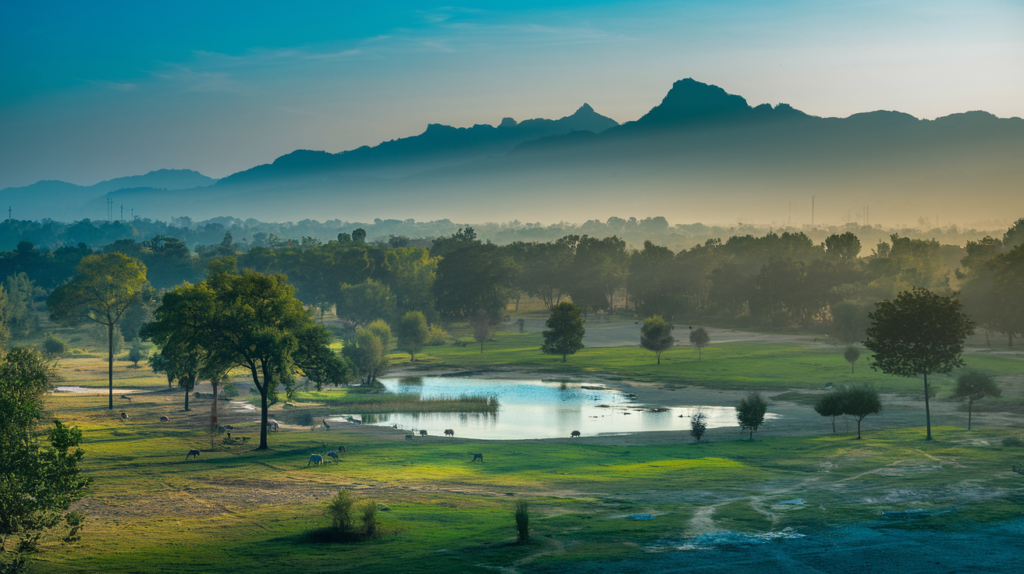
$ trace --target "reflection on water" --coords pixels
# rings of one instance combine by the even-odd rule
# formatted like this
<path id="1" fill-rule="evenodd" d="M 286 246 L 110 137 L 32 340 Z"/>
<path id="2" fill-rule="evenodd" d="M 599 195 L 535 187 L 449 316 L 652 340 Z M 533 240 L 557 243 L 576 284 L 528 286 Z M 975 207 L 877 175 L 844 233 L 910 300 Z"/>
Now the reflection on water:
<path id="1" fill-rule="evenodd" d="M 521 380 L 517 381 L 443 377 L 399 377 L 380 381 L 389 392 L 415 394 L 424 398 L 467 395 L 497 397 L 499 405 L 498 413 L 401 413 L 366 415 L 361 418 L 364 424 L 391 426 L 410 431 L 426 430 L 430 435 L 441 435 L 445 429 L 454 429 L 456 436 L 483 439 L 521 439 L 567 437 L 576 429 L 586 436 L 651 431 L 689 431 L 689 418 L 698 408 L 706 414 L 708 428 L 736 427 L 735 409 L 731 407 L 683 406 L 669 408 L 661 412 L 653 412 L 639 407 L 623 393 L 596 385 Z M 778 417 L 769 413 L 767 419 Z M 339 415 L 334 420 L 345 420 Z"/>

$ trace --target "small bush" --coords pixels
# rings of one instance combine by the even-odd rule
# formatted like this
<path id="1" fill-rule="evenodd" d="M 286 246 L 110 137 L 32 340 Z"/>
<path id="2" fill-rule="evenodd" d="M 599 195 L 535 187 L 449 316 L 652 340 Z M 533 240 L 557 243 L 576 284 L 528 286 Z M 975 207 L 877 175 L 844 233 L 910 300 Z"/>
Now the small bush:
<path id="1" fill-rule="evenodd" d="M 345 490 L 341 490 L 338 494 L 333 497 L 326 508 L 325 513 L 331 521 L 333 529 L 339 532 L 350 532 L 352 525 L 352 508 L 355 501 L 349 492 Z"/>
<path id="2" fill-rule="evenodd" d="M 222 385 L 219 395 L 223 397 L 230 398 L 238 397 L 240 393 L 234 383 L 227 383 Z"/>
<path id="3" fill-rule="evenodd" d="M 132 344 L 128 354 L 128 361 L 132 362 L 134 368 L 138 368 L 138 363 L 145 357 L 143 349 L 140 341 L 136 339 Z"/>
<path id="4" fill-rule="evenodd" d="M 707 430 L 707 416 L 703 411 L 698 410 L 693 413 L 690 420 L 691 428 L 690 434 L 698 443 L 701 441 Z"/>
<path id="5" fill-rule="evenodd" d="M 360 512 L 363 524 L 363 532 L 366 537 L 374 537 L 378 532 L 379 527 L 378 514 L 378 506 L 375 500 L 371 499 L 366 499 L 360 506 Z"/>
<path id="6" fill-rule="evenodd" d="M 432 325 L 429 327 L 426 345 L 429 346 L 441 346 L 445 345 L 448 339 L 448 334 L 439 325 Z"/>
<path id="7" fill-rule="evenodd" d="M 308 411 L 303 411 L 298 413 L 295 418 L 297 424 L 301 426 L 313 426 L 313 414 Z"/>
<path id="8" fill-rule="evenodd" d="M 520 499 L 516 501 L 514 508 L 514 514 L 517 532 L 517 538 L 520 543 L 527 543 L 529 540 L 529 510 L 527 500 Z"/>
<path id="9" fill-rule="evenodd" d="M 426 436 L 428 435 L 428 431 L 426 430 L 420 430 L 419 432 L 420 436 Z"/>
<path id="10" fill-rule="evenodd" d="M 1019 437 L 1014 436 L 1010 437 L 1007 437 L 1002 440 L 1002 445 L 1005 447 L 1024 447 L 1024 441 Z"/>
<path id="11" fill-rule="evenodd" d="M 48 334 L 44 340 L 42 345 L 44 353 L 51 356 L 60 356 L 65 354 L 68 350 L 67 344 L 62 340 L 52 334 Z"/>

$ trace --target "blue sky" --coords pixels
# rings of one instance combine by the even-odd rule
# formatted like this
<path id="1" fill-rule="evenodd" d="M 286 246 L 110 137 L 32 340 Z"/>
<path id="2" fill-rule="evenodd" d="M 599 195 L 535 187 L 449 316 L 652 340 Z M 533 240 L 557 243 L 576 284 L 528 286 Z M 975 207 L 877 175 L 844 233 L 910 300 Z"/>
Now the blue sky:
<path id="1" fill-rule="evenodd" d="M 724 2 L 492 2 L 454 6 L 403 2 L 380 5 L 363 2 L 294 3 L 3 2 L 0 14 L 0 188 L 57 178 L 81 184 L 163 168 L 190 168 L 218 178 L 300 148 L 339 151 L 421 132 L 428 123 L 497 123 L 501 118 L 562 117 L 585 102 L 618 121 L 634 120 L 659 102 L 673 81 L 686 77 L 717 84 L 755 104 L 785 102 L 814 115 L 839 116 L 878 109 L 898 109 L 926 119 L 980 108 L 1004 117 L 1024 114 L 1024 3 L 988 0 L 969 2 Z"/>

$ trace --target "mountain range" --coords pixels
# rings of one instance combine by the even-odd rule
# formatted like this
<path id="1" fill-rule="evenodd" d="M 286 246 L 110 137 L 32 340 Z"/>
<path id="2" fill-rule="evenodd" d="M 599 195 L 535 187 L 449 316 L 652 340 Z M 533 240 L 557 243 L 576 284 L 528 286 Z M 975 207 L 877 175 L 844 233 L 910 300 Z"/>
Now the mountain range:
<path id="1" fill-rule="evenodd" d="M 83 187 L 53 180 L 0 191 L 0 201 L 12 205 L 19 218 L 94 219 L 105 217 L 108 198 L 142 216 L 161 219 L 185 215 L 198 219 L 224 215 L 273 221 L 312 219 L 368 220 L 373 218 L 456 219 L 467 221 L 580 221 L 592 218 L 663 215 L 675 220 L 737 221 L 810 223 L 813 196 L 818 223 L 863 217 L 870 206 L 871 223 L 915 221 L 919 216 L 938 217 L 947 222 L 1010 219 L 1024 215 L 1024 120 L 971 111 L 927 121 L 895 111 L 876 111 L 839 118 L 815 117 L 785 104 L 754 106 L 718 87 L 687 79 L 676 82 L 662 101 L 639 119 L 621 125 L 585 104 L 573 114 L 557 120 L 536 119 L 462 128 L 431 124 L 422 134 L 338 153 L 298 149 L 274 161 L 215 180 L 189 170 L 164 170 Z"/>

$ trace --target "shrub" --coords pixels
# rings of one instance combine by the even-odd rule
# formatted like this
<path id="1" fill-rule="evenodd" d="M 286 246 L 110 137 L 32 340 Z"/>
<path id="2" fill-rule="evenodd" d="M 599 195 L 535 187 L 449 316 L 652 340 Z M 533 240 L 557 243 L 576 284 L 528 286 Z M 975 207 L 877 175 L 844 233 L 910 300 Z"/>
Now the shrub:
<path id="1" fill-rule="evenodd" d="M 350 493 L 345 490 L 341 490 L 338 494 L 333 497 L 326 508 L 325 513 L 331 521 L 332 527 L 339 532 L 347 532 L 351 530 L 352 524 L 352 508 L 355 502 Z"/>
<path id="2" fill-rule="evenodd" d="M 520 543 L 525 543 L 529 541 L 529 513 L 528 502 L 523 499 L 519 499 L 515 502 L 514 511 L 517 533 L 517 538 Z"/>
<path id="3" fill-rule="evenodd" d="M 227 383 L 223 385 L 219 394 L 223 397 L 230 398 L 238 397 L 240 393 L 234 383 Z"/>
<path id="4" fill-rule="evenodd" d="M 420 436 L 426 436 L 428 435 L 428 431 L 426 430 L 420 430 L 419 432 Z"/>
<path id="5" fill-rule="evenodd" d="M 379 525 L 378 520 L 378 506 L 375 500 L 371 499 L 367 499 L 360 505 L 360 511 L 363 524 L 363 531 L 366 537 L 373 537 L 377 534 Z"/>
<path id="6" fill-rule="evenodd" d="M 141 343 L 137 338 L 132 344 L 127 357 L 129 361 L 133 363 L 134 368 L 138 368 L 138 362 L 145 358 Z"/>
<path id="7" fill-rule="evenodd" d="M 1002 445 L 1005 447 L 1024 447 L 1024 441 L 1019 437 L 1013 436 L 1011 437 L 1007 437 L 1002 440 Z"/>
<path id="8" fill-rule="evenodd" d="M 426 346 L 441 346 L 445 345 L 448 339 L 448 334 L 439 325 L 431 325 L 428 330 Z"/>
<path id="9" fill-rule="evenodd" d="M 743 431 L 749 431 L 751 440 L 753 435 L 764 422 L 765 415 L 767 410 L 767 400 L 758 392 L 754 391 L 749 393 L 740 402 L 736 409 L 736 413 L 739 425 Z"/>
<path id="10" fill-rule="evenodd" d="M 48 333 L 42 344 L 43 350 L 47 355 L 56 356 L 64 355 L 68 350 L 67 344 L 62 340 L 51 334 Z"/>
<path id="11" fill-rule="evenodd" d="M 308 411 L 303 411 L 298 413 L 295 418 L 297 424 L 301 426 L 313 426 L 313 414 Z"/>
<path id="12" fill-rule="evenodd" d="M 699 444 L 702 438 L 706 433 L 707 427 L 707 417 L 704 412 L 697 410 L 691 417 L 690 421 L 691 427 L 690 433 Z"/>

